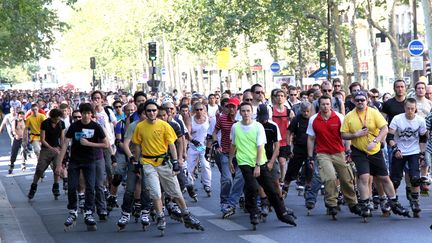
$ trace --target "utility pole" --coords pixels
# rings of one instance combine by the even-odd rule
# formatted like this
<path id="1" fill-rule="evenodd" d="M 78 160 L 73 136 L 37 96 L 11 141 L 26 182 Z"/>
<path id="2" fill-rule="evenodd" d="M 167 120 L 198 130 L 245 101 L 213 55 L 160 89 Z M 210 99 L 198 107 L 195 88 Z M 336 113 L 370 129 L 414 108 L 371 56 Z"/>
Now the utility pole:
<path id="1" fill-rule="evenodd" d="M 413 4 L 412 8 L 413 14 L 413 39 L 418 39 L 417 26 L 417 14 L 416 7 L 417 5 L 416 0 L 413 0 Z M 414 70 L 413 73 L 413 75 L 412 86 L 416 85 L 414 84 L 419 81 L 419 72 L 418 70 Z"/>
<path id="2" fill-rule="evenodd" d="M 331 6 L 330 1 L 332 0 L 327 0 L 327 64 L 328 78 L 327 76 L 328 81 L 331 81 L 331 61 L 330 63 L 331 57 L 331 45 L 330 41 L 331 41 L 330 33 L 331 25 L 331 21 L 330 17 L 331 17 L 330 13 L 331 9 Z"/>

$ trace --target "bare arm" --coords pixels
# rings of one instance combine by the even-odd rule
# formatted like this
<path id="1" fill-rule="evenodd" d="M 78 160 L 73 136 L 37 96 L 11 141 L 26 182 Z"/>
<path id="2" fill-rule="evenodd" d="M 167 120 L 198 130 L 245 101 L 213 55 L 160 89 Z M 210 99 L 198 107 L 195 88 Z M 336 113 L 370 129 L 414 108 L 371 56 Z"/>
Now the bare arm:
<path id="1" fill-rule="evenodd" d="M 174 143 L 167 145 L 169 146 L 169 150 L 171 155 L 171 158 L 174 160 L 178 160 L 177 152 L 176 147 Z"/>
<path id="2" fill-rule="evenodd" d="M 314 149 L 315 143 L 315 136 L 308 136 L 307 144 L 307 148 L 308 156 L 311 157 L 313 156 Z"/>

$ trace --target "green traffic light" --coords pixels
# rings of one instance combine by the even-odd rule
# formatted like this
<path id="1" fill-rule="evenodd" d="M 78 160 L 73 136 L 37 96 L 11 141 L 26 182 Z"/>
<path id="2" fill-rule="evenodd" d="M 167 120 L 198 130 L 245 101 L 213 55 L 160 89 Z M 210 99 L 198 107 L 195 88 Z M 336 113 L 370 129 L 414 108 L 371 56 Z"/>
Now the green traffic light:
<path id="1" fill-rule="evenodd" d="M 321 61 L 320 66 L 321 68 L 325 68 L 326 67 L 326 63 L 322 62 Z"/>

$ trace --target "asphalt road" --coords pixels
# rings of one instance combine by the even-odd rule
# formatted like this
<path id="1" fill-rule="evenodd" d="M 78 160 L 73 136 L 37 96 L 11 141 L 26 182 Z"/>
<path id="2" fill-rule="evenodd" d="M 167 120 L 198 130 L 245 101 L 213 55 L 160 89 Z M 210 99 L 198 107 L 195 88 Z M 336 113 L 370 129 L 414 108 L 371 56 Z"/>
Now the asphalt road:
<path id="1" fill-rule="evenodd" d="M 432 201 L 430 197 L 421 197 L 420 202 L 423 210 L 420 218 L 404 218 L 399 216 L 381 217 L 380 211 L 376 211 L 368 223 L 363 223 L 360 217 L 350 214 L 348 208 L 344 206 L 336 221 L 325 215 L 323 196 L 319 196 L 318 203 L 311 216 L 307 216 L 307 211 L 304 206 L 304 198 L 298 195 L 293 185 L 285 202 L 288 207 L 292 208 L 297 216 L 297 227 L 288 226 L 278 221 L 273 212 L 265 223 L 258 224 L 257 231 L 252 231 L 249 222 L 249 216 L 240 210 L 229 219 L 222 219 L 219 207 L 219 173 L 216 167 L 213 168 L 213 195 L 208 199 L 200 184 L 197 184 L 199 200 L 196 204 L 185 194 L 186 200 L 190 210 L 199 218 L 205 228 L 204 232 L 194 231 L 186 228 L 180 223 L 167 219 L 167 227 L 164 238 L 159 233 L 153 223 L 147 232 L 142 231 L 141 225 L 131 221 L 124 232 L 117 232 L 116 223 L 120 216 L 120 209 L 114 209 L 107 222 L 98 222 L 98 230 L 94 232 L 87 232 L 81 214 L 75 228 L 68 232 L 64 232 L 63 224 L 68 214 L 66 207 L 67 198 L 64 192 L 56 202 L 51 194 L 52 178 L 52 171 L 47 171 L 45 180 L 40 183 L 35 197 L 30 203 L 26 196 L 31 183 L 36 161 L 32 158 L 28 163 L 27 171 L 23 173 L 20 169 L 20 157 L 12 177 L 7 175 L 10 145 L 9 140 L 3 132 L 0 136 L 0 236 L 3 242 L 91 242 L 95 243 L 100 242 L 172 242 L 176 241 L 185 242 L 261 242 L 265 243 L 282 242 L 432 242 L 432 231 L 428 229 L 432 221 Z M 404 206 L 409 206 L 402 190 L 399 198 Z M 120 203 L 124 191 L 122 187 L 119 193 Z"/>

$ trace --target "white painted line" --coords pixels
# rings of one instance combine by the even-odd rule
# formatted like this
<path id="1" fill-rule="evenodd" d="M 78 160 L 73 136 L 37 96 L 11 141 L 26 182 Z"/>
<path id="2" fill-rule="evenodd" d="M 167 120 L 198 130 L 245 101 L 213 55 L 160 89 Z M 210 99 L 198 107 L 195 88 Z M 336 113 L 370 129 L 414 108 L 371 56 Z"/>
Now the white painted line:
<path id="1" fill-rule="evenodd" d="M 255 235 L 239 235 L 239 237 L 249 242 L 254 243 L 276 243 L 279 241 L 275 241 L 263 235 L 259 234 Z"/>
<path id="2" fill-rule="evenodd" d="M 207 221 L 226 231 L 232 231 L 247 230 L 247 228 L 232 221 L 227 219 L 209 219 Z"/>
<path id="3" fill-rule="evenodd" d="M 214 216 L 215 214 L 201 207 L 197 206 L 198 207 L 188 207 L 189 211 L 195 216 L 201 217 L 206 216 Z"/>

